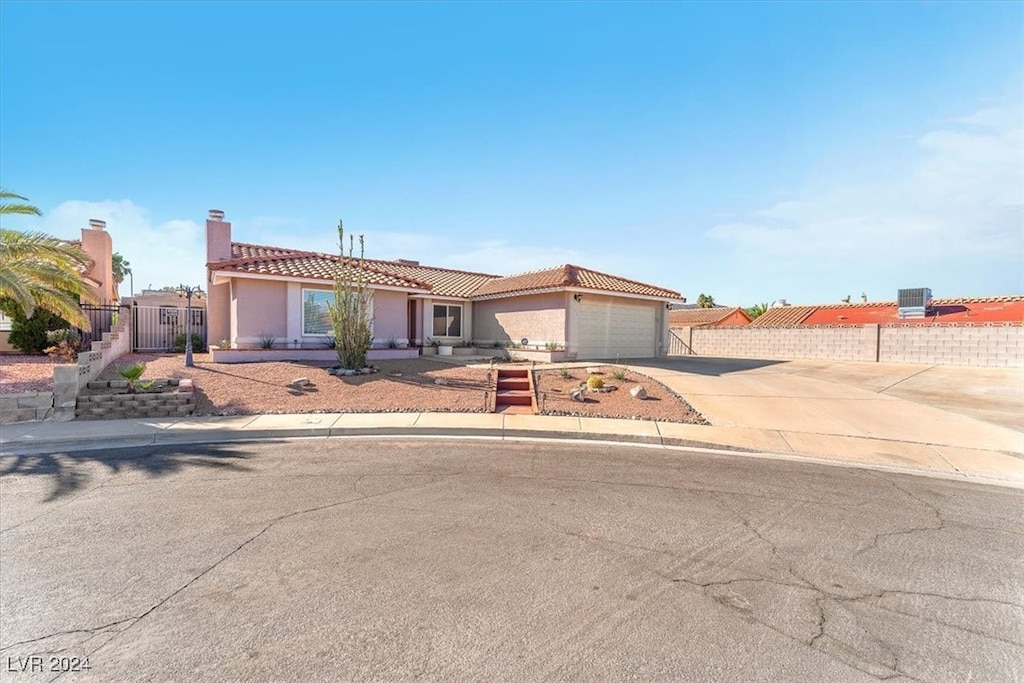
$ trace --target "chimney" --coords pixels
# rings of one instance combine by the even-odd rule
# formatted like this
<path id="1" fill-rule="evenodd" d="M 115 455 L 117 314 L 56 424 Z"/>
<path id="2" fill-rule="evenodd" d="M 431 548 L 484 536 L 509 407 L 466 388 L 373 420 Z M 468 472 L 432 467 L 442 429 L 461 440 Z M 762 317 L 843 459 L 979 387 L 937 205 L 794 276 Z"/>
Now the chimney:
<path id="1" fill-rule="evenodd" d="M 89 219 L 87 228 L 81 228 L 81 240 L 82 248 L 92 262 L 85 274 L 91 280 L 95 282 L 97 286 L 89 286 L 98 303 L 108 303 L 117 301 L 119 297 L 114 284 L 112 260 L 113 251 L 111 235 L 105 230 L 106 222 L 98 219 Z"/>
<path id="2" fill-rule="evenodd" d="M 224 210 L 210 209 L 206 223 L 207 262 L 213 262 L 232 258 L 231 249 L 231 223 L 224 221 Z"/>

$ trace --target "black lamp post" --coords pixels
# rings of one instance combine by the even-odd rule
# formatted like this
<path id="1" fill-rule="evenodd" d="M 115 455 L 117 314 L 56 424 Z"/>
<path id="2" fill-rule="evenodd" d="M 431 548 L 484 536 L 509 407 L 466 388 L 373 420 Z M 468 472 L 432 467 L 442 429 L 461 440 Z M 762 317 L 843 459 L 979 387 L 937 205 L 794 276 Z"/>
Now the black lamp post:
<path id="1" fill-rule="evenodd" d="M 201 287 L 181 284 L 177 292 L 179 297 L 185 298 L 187 302 L 186 313 L 186 328 L 185 365 L 188 367 L 194 367 L 193 356 L 192 333 L 192 298 L 202 299 L 203 293 Z"/>

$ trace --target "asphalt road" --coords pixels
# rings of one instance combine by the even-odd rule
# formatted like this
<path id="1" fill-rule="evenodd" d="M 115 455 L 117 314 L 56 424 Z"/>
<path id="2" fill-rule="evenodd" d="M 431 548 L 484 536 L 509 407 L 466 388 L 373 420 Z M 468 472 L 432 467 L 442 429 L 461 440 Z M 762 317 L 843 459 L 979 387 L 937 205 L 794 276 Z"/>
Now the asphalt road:
<path id="1" fill-rule="evenodd" d="M 60 680 L 126 680 L 553 679 L 667 679 L 738 681 L 1019 680 L 1024 676 L 1024 551 L 1021 491 L 942 480 L 788 462 L 589 444 L 330 439 L 277 443 L 146 448 L 1 458 L 0 468 L 0 679 L 50 681 L 57 670 L 87 661 L 90 670 L 61 676 Z"/>

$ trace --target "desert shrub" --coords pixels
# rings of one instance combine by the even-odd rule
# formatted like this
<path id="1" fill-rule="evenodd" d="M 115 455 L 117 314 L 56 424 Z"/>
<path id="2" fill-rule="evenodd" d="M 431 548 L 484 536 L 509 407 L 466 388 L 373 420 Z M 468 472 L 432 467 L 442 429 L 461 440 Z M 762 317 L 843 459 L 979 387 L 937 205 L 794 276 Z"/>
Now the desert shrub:
<path id="1" fill-rule="evenodd" d="M 152 380 L 144 382 L 139 381 L 146 367 L 141 363 L 136 363 L 120 369 L 119 374 L 128 382 L 128 393 L 134 393 L 140 388 L 147 391 L 154 383 Z"/>
<path id="2" fill-rule="evenodd" d="M 569 370 L 565 368 L 561 368 L 559 371 L 559 377 L 564 380 L 571 379 L 572 376 Z"/>
<path id="3" fill-rule="evenodd" d="M 626 379 L 626 371 L 622 369 L 618 369 L 612 372 L 612 376 L 615 380 L 622 381 Z"/>
<path id="4" fill-rule="evenodd" d="M 70 328 L 69 323 L 59 316 L 48 311 L 37 308 L 33 315 L 28 317 L 12 306 L 4 306 L 3 310 L 11 320 L 11 329 L 8 342 L 14 347 L 26 354 L 42 355 L 50 344 L 47 338 L 48 332 Z"/>
<path id="5" fill-rule="evenodd" d="M 82 338 L 78 331 L 70 329 L 55 330 L 48 332 L 46 336 L 49 346 L 45 349 L 45 353 L 50 356 L 61 360 L 66 363 L 76 363 L 78 354 L 81 349 Z"/>
<path id="6" fill-rule="evenodd" d="M 198 352 L 203 352 L 206 350 L 205 345 L 205 341 L 202 336 L 196 333 L 191 334 L 193 351 Z M 186 350 L 186 334 L 179 334 L 174 338 L 173 347 L 175 352 L 182 353 Z"/>
<path id="7" fill-rule="evenodd" d="M 273 335 L 269 335 L 265 333 L 260 333 L 259 338 L 258 336 L 260 349 L 270 349 L 274 348 L 276 341 L 275 337 Z"/>
<path id="8" fill-rule="evenodd" d="M 599 389 L 603 388 L 604 384 L 603 379 L 595 375 L 591 375 L 587 380 L 587 387 L 590 389 Z"/>

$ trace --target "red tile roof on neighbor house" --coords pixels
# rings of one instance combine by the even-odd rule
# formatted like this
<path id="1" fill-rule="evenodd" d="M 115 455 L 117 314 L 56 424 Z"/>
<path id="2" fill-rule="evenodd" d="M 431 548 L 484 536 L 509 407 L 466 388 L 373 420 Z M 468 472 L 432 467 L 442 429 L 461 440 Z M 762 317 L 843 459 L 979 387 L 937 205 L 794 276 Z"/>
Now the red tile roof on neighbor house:
<path id="1" fill-rule="evenodd" d="M 817 306 L 777 306 L 770 308 L 760 316 L 754 319 L 751 324 L 752 327 L 785 327 L 798 325 L 802 323 L 804 319 L 816 310 Z"/>
<path id="2" fill-rule="evenodd" d="M 417 262 L 404 260 L 392 261 L 364 259 L 364 267 L 373 274 L 370 283 L 427 290 L 435 295 L 463 298 L 493 298 L 532 291 L 571 287 L 668 299 L 680 299 L 681 295 L 677 292 L 576 266 L 568 265 L 506 277 L 488 274 L 421 265 Z M 234 242 L 230 245 L 233 259 L 208 263 L 211 270 L 245 273 L 332 280 L 339 256 L 260 245 Z"/>
<path id="3" fill-rule="evenodd" d="M 948 323 L 968 324 L 1003 323 L 1024 323 L 1024 296 L 1005 296 L 1001 297 L 956 298 L 933 299 L 927 316 L 923 318 L 899 318 L 897 302 L 834 304 L 815 306 L 794 306 L 774 307 L 753 321 L 752 325 L 760 327 L 784 327 L 802 325 L 854 325 L 869 324 L 892 325 L 926 325 Z"/>
<path id="4" fill-rule="evenodd" d="M 750 323 L 750 317 L 742 308 L 721 306 L 722 307 L 680 309 L 672 310 L 669 315 L 669 321 L 670 327 L 684 327 L 713 326 L 724 321 L 731 316 L 735 316 L 739 319 L 736 324 L 743 325 Z"/>
<path id="5" fill-rule="evenodd" d="M 568 287 L 637 295 L 668 299 L 682 299 L 681 295 L 677 292 L 569 264 L 558 267 L 524 273 L 492 280 L 486 283 L 474 292 L 473 296 L 480 298 L 494 298 L 507 295 L 564 288 Z"/>

